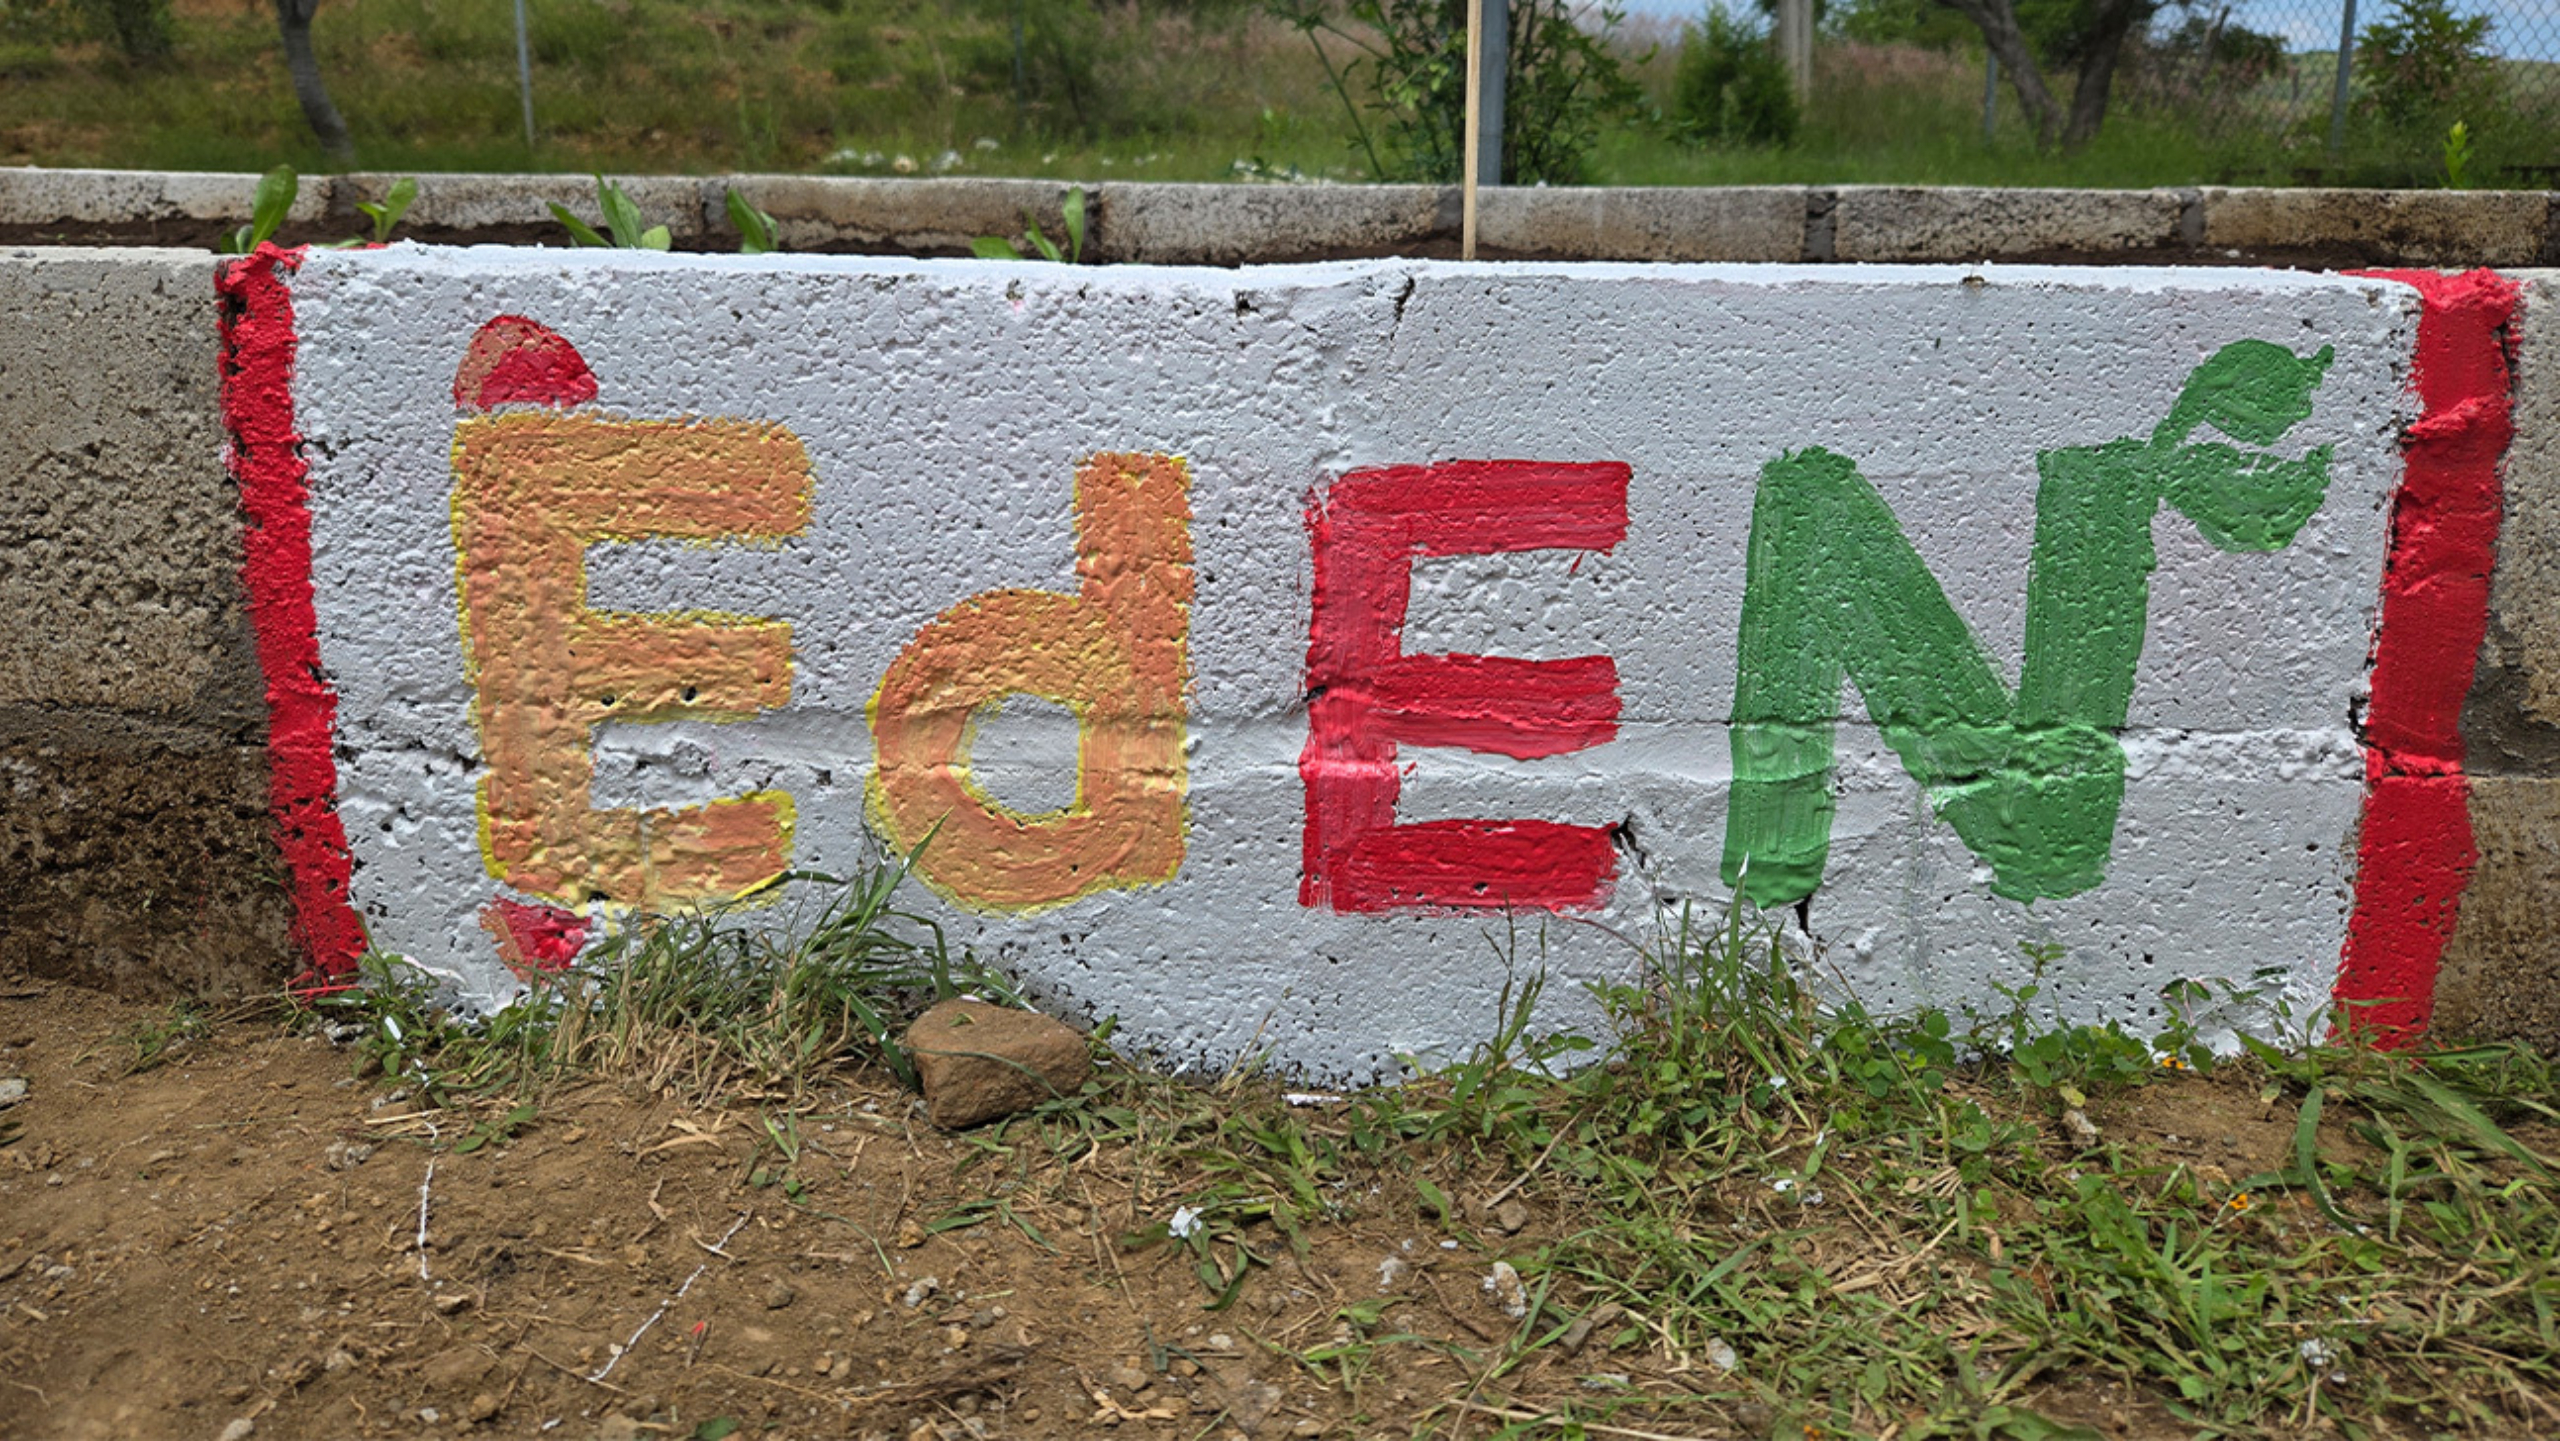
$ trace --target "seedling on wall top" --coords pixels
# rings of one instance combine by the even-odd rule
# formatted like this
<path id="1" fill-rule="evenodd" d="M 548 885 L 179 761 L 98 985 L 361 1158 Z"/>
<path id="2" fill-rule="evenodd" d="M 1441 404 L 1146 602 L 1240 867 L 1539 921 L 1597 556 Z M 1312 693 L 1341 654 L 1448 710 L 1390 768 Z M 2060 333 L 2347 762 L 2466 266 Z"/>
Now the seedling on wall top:
<path id="1" fill-rule="evenodd" d="M 548 209 L 570 233 L 575 244 L 581 247 L 633 249 L 664 251 L 671 249 L 671 233 L 667 225 L 646 226 L 637 206 L 618 183 L 607 182 L 599 174 L 596 178 L 598 203 L 605 229 L 600 233 L 558 202 L 549 202 Z"/>
<path id="2" fill-rule="evenodd" d="M 980 237 L 972 242 L 973 255 L 985 259 L 1024 260 L 1034 255 L 1049 262 L 1072 264 L 1081 263 L 1081 251 L 1086 237 L 1086 196 L 1080 185 L 1069 190 L 1062 204 L 1062 224 L 1068 243 L 1064 251 L 1048 238 L 1039 224 L 1026 211 L 1024 215 L 1025 227 L 1020 246 L 1007 237 Z"/>
<path id="3" fill-rule="evenodd" d="M 298 176 L 291 166 L 279 166 L 265 173 L 254 192 L 251 222 L 234 230 L 220 245 L 221 254 L 248 255 L 272 238 L 285 220 L 298 196 Z"/>

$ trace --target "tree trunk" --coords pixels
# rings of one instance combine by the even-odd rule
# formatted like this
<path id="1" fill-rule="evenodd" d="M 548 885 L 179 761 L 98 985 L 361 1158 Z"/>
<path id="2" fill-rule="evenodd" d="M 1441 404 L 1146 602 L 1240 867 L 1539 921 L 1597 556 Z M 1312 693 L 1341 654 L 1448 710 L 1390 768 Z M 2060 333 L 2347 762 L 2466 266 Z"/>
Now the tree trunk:
<path id="1" fill-rule="evenodd" d="M 293 88 L 306 119 L 332 161 L 342 166 L 352 166 L 356 153 L 347 126 L 325 89 L 312 41 L 311 26 L 318 0 L 274 0 Z"/>
<path id="2" fill-rule="evenodd" d="M 2076 151 L 2096 135 L 2108 106 L 2113 74 L 2130 30 L 2146 13 L 2145 0 L 2099 0 L 2095 20 L 2080 68 L 2069 116 L 2060 140 L 2064 151 Z"/>
<path id="3" fill-rule="evenodd" d="M 2050 145 L 2063 122 L 2063 112 L 2047 88 L 2041 72 L 2017 22 L 2011 0 L 1949 0 L 1952 5 L 1976 25 L 2001 66 L 2007 71 L 2022 108 L 2036 131 L 2039 146 Z"/>

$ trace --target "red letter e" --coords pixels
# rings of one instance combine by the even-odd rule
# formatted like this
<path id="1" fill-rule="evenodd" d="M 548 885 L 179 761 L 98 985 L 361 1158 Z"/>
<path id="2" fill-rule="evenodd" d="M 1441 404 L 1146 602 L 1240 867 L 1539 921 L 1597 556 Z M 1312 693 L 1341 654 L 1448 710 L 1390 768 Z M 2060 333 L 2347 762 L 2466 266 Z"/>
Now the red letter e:
<path id="1" fill-rule="evenodd" d="M 1497 656 L 1404 654 L 1401 645 L 1413 558 L 1551 549 L 1608 550 L 1625 537 L 1629 466 L 1476 460 L 1360 471 L 1343 476 L 1308 514 L 1315 577 L 1309 651 L 1309 735 L 1299 763 L 1306 799 L 1301 904 L 1361 912 L 1408 908 L 1592 907 L 1604 901 L 1615 869 L 1609 829 L 1531 820 L 1448 820 L 1397 825 L 1398 744 L 1455 747 L 1527 760 L 1564 754 L 1614 739 L 1619 708 L 1615 665 L 1607 655 L 1542 661 Z"/>

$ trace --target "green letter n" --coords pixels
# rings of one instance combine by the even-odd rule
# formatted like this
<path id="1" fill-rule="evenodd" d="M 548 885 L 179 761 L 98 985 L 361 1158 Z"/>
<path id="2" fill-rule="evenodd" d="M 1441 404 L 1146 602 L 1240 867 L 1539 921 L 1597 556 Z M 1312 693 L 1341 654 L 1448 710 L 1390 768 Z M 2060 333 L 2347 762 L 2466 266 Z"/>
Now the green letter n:
<path id="1" fill-rule="evenodd" d="M 1723 862 L 1724 879 L 1763 906 L 1801 901 L 1818 887 L 1826 866 L 1834 811 L 1831 777 L 1844 678 L 1855 684 L 1888 745 L 1970 851 L 1991 867 L 1995 892 L 2022 900 L 2078 894 L 2101 881 L 2126 779 L 2121 739 L 2146 626 L 2154 515 L 2165 502 L 2225 551 L 2272 551 L 2286 546 L 2324 498 L 2330 452 L 2325 445 L 2296 460 L 2188 439 L 2200 425 L 2252 446 L 2270 446 L 2308 413 L 2332 351 L 2303 358 L 2267 341 L 2237 341 L 2198 367 L 2152 437 L 2041 452 L 2022 668 L 2014 697 L 1907 539 L 1888 505 L 1851 460 L 1819 448 L 1786 454 L 1765 466 L 1753 513 L 1739 641 L 1732 752 L 1734 781 Z"/>

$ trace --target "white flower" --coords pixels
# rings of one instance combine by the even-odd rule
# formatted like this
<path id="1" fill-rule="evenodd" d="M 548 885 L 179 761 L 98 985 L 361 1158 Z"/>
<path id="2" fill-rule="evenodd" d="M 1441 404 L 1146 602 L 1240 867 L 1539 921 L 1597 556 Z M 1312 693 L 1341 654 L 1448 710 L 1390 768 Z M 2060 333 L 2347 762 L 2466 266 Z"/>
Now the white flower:
<path id="1" fill-rule="evenodd" d="M 1174 1238 L 1187 1239 L 1200 1232 L 1203 1214 L 1200 1209 L 1186 1205 L 1178 1207 L 1168 1223 L 1168 1231 Z"/>
<path id="2" fill-rule="evenodd" d="M 2297 1349 L 2299 1356 L 2308 1367 L 2315 1370 L 2331 1367 L 2342 1359 L 2338 1351 L 2323 1339 L 2315 1337 L 2300 1342 Z"/>

